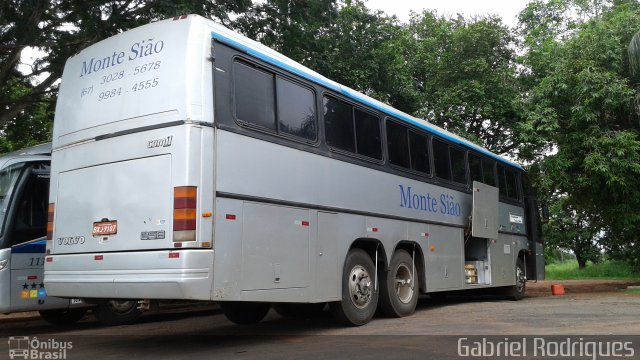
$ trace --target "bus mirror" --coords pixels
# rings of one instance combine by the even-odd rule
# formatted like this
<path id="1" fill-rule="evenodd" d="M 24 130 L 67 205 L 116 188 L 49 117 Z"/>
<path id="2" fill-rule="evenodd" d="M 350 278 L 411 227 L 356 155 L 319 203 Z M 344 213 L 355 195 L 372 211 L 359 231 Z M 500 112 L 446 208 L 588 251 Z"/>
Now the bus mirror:
<path id="1" fill-rule="evenodd" d="M 549 222 L 549 208 L 545 205 L 543 205 L 542 208 L 542 223 L 546 223 L 545 224 Z"/>

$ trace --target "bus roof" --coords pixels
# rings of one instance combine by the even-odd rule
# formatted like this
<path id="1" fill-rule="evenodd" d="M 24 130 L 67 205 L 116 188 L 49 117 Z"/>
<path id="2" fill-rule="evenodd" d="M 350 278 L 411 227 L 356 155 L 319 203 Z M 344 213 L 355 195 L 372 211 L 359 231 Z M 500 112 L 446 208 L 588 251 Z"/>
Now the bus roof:
<path id="1" fill-rule="evenodd" d="M 213 28 L 211 35 L 213 39 L 233 47 L 263 61 L 316 83 L 340 94 L 410 124 L 442 137 L 454 143 L 476 151 L 510 166 L 523 170 L 522 166 L 492 152 L 487 149 L 426 121 L 412 116 L 359 92 L 329 79 L 264 45 L 232 31 L 217 23 L 210 21 Z"/>
<path id="2" fill-rule="evenodd" d="M 33 156 L 44 156 L 51 155 L 52 147 L 51 143 L 45 143 L 41 144 L 7 153 L 0 156 L 0 164 L 4 164 L 7 160 L 20 157 Z"/>

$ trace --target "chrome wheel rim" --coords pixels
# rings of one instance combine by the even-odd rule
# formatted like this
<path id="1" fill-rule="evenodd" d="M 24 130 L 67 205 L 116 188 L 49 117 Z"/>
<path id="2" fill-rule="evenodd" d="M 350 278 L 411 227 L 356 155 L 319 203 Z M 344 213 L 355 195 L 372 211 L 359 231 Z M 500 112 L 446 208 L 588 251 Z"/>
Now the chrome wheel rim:
<path id="1" fill-rule="evenodd" d="M 371 277 L 365 268 L 358 264 L 357 266 L 353 267 L 349 275 L 349 288 L 350 298 L 352 302 L 357 308 L 362 309 L 366 307 L 370 302 L 372 298 L 372 293 L 373 293 Z"/>
<path id="2" fill-rule="evenodd" d="M 396 294 L 400 302 L 405 304 L 410 303 L 413 297 L 414 292 L 412 271 L 405 264 L 401 264 L 397 269 L 395 274 L 394 285 Z"/>
<path id="3" fill-rule="evenodd" d="M 526 280 L 525 274 L 523 270 L 522 270 L 520 266 L 516 266 L 516 286 L 518 293 L 522 293 L 524 289 Z"/>

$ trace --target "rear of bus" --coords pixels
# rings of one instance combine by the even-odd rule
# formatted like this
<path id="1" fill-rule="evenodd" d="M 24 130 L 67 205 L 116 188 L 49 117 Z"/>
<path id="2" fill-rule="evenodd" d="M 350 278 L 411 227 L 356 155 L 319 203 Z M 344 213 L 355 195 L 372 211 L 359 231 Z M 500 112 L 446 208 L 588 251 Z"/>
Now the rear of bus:
<path id="1" fill-rule="evenodd" d="M 183 16 L 151 24 L 125 32 L 88 47 L 67 61 L 61 83 L 54 124 L 52 166 L 45 282 L 49 295 L 65 297 L 104 298 L 210 299 L 213 257 L 212 240 L 213 172 L 213 107 L 210 32 L 204 31 L 202 17 Z"/>

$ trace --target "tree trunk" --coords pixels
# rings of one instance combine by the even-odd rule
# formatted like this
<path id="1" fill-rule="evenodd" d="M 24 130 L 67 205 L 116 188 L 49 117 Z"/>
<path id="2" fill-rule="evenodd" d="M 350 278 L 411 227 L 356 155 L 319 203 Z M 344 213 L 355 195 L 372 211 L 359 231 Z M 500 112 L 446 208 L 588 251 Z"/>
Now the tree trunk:
<path id="1" fill-rule="evenodd" d="M 579 269 L 584 269 L 586 266 L 586 262 L 587 260 L 583 258 L 580 254 L 576 252 L 576 259 L 578 263 L 579 267 Z"/>

